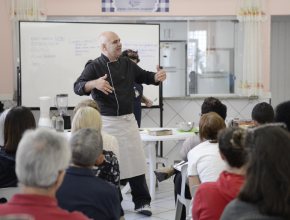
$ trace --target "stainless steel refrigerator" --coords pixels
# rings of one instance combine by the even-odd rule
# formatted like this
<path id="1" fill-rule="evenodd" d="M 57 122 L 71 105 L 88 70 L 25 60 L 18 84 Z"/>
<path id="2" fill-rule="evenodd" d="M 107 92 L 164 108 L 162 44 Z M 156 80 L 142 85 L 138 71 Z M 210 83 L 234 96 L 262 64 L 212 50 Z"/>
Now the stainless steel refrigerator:
<path id="1" fill-rule="evenodd" d="M 160 42 L 160 64 L 167 73 L 167 79 L 163 83 L 163 97 L 181 97 L 185 96 L 186 88 L 186 42 Z"/>

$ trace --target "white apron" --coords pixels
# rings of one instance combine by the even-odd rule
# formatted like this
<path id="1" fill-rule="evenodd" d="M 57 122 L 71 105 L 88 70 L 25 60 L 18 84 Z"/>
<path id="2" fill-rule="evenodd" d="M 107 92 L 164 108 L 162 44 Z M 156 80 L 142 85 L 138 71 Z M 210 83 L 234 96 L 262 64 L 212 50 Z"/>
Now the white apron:
<path id="1" fill-rule="evenodd" d="M 103 124 L 102 130 L 103 132 L 113 136 L 117 139 L 119 147 L 120 161 L 120 179 L 124 179 L 133 177 L 141 175 L 146 173 L 146 160 L 142 144 L 138 126 L 134 114 L 127 114 L 129 115 L 117 116 L 102 116 L 102 120 Z"/>

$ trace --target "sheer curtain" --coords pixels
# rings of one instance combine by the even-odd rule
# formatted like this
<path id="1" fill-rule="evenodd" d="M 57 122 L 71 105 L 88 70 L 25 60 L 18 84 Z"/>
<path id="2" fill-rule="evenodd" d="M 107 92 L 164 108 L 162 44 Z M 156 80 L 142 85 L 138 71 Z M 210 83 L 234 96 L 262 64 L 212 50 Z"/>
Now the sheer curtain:
<path id="1" fill-rule="evenodd" d="M 14 87 L 14 91 L 18 90 L 17 89 L 17 68 L 19 65 L 19 49 L 18 51 L 19 45 L 19 33 L 18 21 L 45 21 L 47 18 L 44 0 L 7 0 L 7 4 L 9 16 L 10 16 L 12 31 L 13 56 L 13 67 Z"/>
<path id="2" fill-rule="evenodd" d="M 267 20 L 267 13 L 265 5 L 265 0 L 240 0 L 238 9 L 237 18 L 239 21 L 239 29 L 238 33 L 239 37 L 238 47 L 239 59 L 239 67 L 236 72 L 237 82 L 237 86 L 236 90 L 239 95 L 244 96 L 262 96 L 263 94 L 264 63 L 263 62 L 263 49 L 264 41 L 263 37 L 265 23 L 263 22 Z"/>
<path id="3" fill-rule="evenodd" d="M 46 13 L 44 0 L 7 0 L 8 9 L 11 21 L 15 20 L 36 21 L 45 21 L 47 18 Z"/>

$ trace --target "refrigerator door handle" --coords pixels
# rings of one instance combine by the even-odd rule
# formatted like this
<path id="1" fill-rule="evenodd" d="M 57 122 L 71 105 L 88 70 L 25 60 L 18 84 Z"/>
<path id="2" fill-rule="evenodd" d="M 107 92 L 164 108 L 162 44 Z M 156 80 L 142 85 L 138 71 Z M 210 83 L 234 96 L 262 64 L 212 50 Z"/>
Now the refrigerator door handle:
<path id="1" fill-rule="evenodd" d="M 164 69 L 175 69 L 177 67 L 173 66 L 163 66 Z"/>
<path id="2" fill-rule="evenodd" d="M 164 68 L 162 69 L 166 71 L 167 72 L 174 71 L 178 70 L 175 68 Z"/>

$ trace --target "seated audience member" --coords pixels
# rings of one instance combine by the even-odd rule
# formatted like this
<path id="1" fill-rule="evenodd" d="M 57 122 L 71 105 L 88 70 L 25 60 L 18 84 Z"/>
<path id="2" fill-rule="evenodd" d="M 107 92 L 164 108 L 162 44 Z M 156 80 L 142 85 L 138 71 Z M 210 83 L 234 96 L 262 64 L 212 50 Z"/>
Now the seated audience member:
<path id="1" fill-rule="evenodd" d="M 100 165 L 104 159 L 102 153 L 103 149 L 103 145 L 101 133 L 92 128 L 84 128 L 74 133 L 70 140 L 70 144 L 72 152 L 71 166 L 68 168 L 64 177 L 63 183 L 57 192 L 56 195 L 57 200 L 60 207 L 69 211 L 74 211 L 72 210 L 80 211 L 87 216 L 96 220 L 102 219 L 103 220 L 120 220 L 120 202 L 118 192 L 115 186 L 106 182 L 95 176 L 92 170 L 94 164 Z M 80 108 L 76 115 L 83 110 Z"/>
<path id="2" fill-rule="evenodd" d="M 62 182 L 65 172 L 70 160 L 71 154 L 67 140 L 54 132 L 44 129 L 40 129 L 35 131 L 27 131 L 20 142 L 19 145 L 16 156 L 16 172 L 19 182 L 23 185 L 22 194 L 15 194 L 8 203 L 0 205 L 0 215 L 19 214 L 28 214 L 34 217 L 35 220 L 61 220 L 65 219 L 76 220 L 84 220 L 89 219 L 81 213 L 77 212 L 70 213 L 67 211 L 60 209 L 55 198 L 55 194 Z"/>
<path id="3" fill-rule="evenodd" d="M 36 125 L 34 117 L 32 113 L 28 108 L 22 106 L 18 106 L 13 108 L 7 113 L 4 124 L 4 145 L 0 151 L 0 188 L 11 187 L 17 187 L 17 179 L 15 171 L 15 157 L 18 146 L 24 132 L 28 129 L 35 129 Z"/>
<path id="4" fill-rule="evenodd" d="M 6 109 L 8 110 L 3 111 L 0 116 L 0 147 L 3 147 L 4 145 L 4 127 L 5 119 L 7 115 L 10 110 L 11 109 Z"/>
<path id="5" fill-rule="evenodd" d="M 192 149 L 188 154 L 188 167 L 187 172 L 189 183 L 189 189 L 192 189 L 192 187 L 200 184 L 206 182 L 215 182 L 218 178 L 221 172 L 226 169 L 226 164 L 221 158 L 219 152 L 217 141 L 217 136 L 218 132 L 226 127 L 224 121 L 218 114 L 214 112 L 209 113 L 205 114 L 201 117 L 199 125 L 199 131 L 201 143 Z M 192 212 L 191 211 L 193 201 L 191 200 L 191 206 L 188 214 L 190 215 L 187 217 L 191 219 Z"/>
<path id="6" fill-rule="evenodd" d="M 206 182 L 216 182 L 219 176 L 226 168 L 226 164 L 221 158 L 219 153 L 219 149 L 217 141 L 217 136 L 218 132 L 226 127 L 224 121 L 218 114 L 214 112 L 209 113 L 205 114 L 201 117 L 199 125 L 199 136 L 202 143 L 193 148 L 188 154 L 188 170 L 189 186 L 190 190 L 193 186 Z"/>
<path id="7" fill-rule="evenodd" d="M 274 121 L 277 122 L 282 122 L 286 124 L 287 125 L 287 129 L 290 133 L 290 101 L 285 102 L 281 103 L 275 108 L 275 117 Z"/>
<path id="8" fill-rule="evenodd" d="M 223 104 L 219 101 L 221 100 L 211 97 L 207 97 L 204 101 L 201 107 L 201 116 L 210 112 L 214 112 L 218 114 L 224 121 L 227 115 L 227 107 Z M 196 146 L 201 143 L 201 141 L 199 135 L 195 135 L 197 136 L 192 136 L 186 139 L 180 152 L 180 156 L 184 161 L 188 161 L 188 152 Z M 174 186 L 175 202 L 178 194 L 180 195 L 181 191 L 181 185 L 182 179 L 181 172 L 177 172 L 174 178 Z M 185 196 L 187 199 L 191 199 L 191 194 L 188 185 L 186 185 L 185 188 Z M 181 219 L 185 219 L 186 213 L 184 205 L 182 211 Z"/>
<path id="9" fill-rule="evenodd" d="M 114 184 L 119 189 L 120 176 L 119 165 L 116 155 L 111 151 L 111 145 L 118 149 L 118 144 L 115 137 L 109 135 L 105 135 L 107 138 L 107 142 L 103 141 L 103 151 L 102 153 L 105 157 L 103 163 L 97 165 L 93 167 L 93 171 L 96 176 L 108 182 Z M 80 107 L 76 113 L 73 119 L 72 126 L 72 135 L 79 130 L 83 128 L 93 128 L 100 132 L 102 127 L 102 121 L 101 116 L 98 111 L 90 107 Z M 104 137 L 102 132 L 102 139 Z"/>
<path id="10" fill-rule="evenodd" d="M 212 97 L 210 97 L 205 99 L 202 105 L 201 110 L 201 115 L 211 112 L 215 112 L 218 114 L 225 120 L 227 113 L 227 107 L 223 104 L 217 99 Z M 171 167 L 166 167 L 168 168 L 161 168 L 156 170 L 155 173 L 158 180 L 160 182 L 167 179 L 176 173 L 176 175 L 174 180 L 175 184 L 176 182 L 180 182 L 181 184 L 181 173 L 175 170 Z M 187 156 L 189 151 L 194 147 L 201 143 L 199 136 L 200 135 L 194 135 L 196 136 L 191 136 L 185 140 L 182 148 L 180 152 L 180 156 L 184 161 L 188 161 Z M 180 188 L 179 191 L 181 190 L 181 187 L 177 187 Z M 181 192 L 176 192 L 179 193 Z"/>
<path id="11" fill-rule="evenodd" d="M 249 130 L 246 135 L 244 143 L 249 154 L 249 161 L 247 162 L 246 175 L 246 180 L 239 193 L 238 197 L 227 205 L 221 217 L 221 220 L 244 219 L 260 219 L 262 220 L 271 219 L 275 220 L 290 219 L 290 205 L 289 201 L 290 183 L 290 138 L 287 132 L 274 124 L 262 126 Z"/>
<path id="12" fill-rule="evenodd" d="M 224 121 L 227 115 L 227 109 L 226 105 L 222 104 L 219 99 L 213 98 L 214 97 L 210 97 L 205 99 L 201 107 L 201 116 L 210 112 L 214 112 L 218 114 Z M 184 161 L 188 161 L 188 157 L 187 159 L 188 153 L 189 151 L 196 146 L 201 143 L 200 140 L 199 136 L 192 136 L 186 139 L 180 152 L 180 156 Z"/>
<path id="13" fill-rule="evenodd" d="M 210 112 L 215 112 L 225 120 L 227 113 L 227 107 L 223 104 L 219 101 L 221 100 L 211 97 L 207 97 L 204 101 L 201 108 L 201 115 L 206 114 Z M 163 168 L 156 170 L 157 175 L 157 179 L 160 181 L 167 179 L 172 175 L 176 174 L 174 178 L 174 188 L 175 200 L 176 202 L 177 195 L 181 193 L 181 187 L 182 179 L 181 172 L 176 171 L 176 170 L 171 167 L 169 167 L 165 169 Z M 186 139 L 180 152 L 180 156 L 184 161 L 188 161 L 187 158 L 188 152 L 196 146 L 201 143 L 201 141 L 198 134 L 197 136 L 192 136 Z M 187 199 L 191 199 L 191 194 L 188 185 L 186 185 L 185 188 L 185 196 Z M 183 205 L 182 216 L 181 214 L 181 219 L 185 219 L 185 208 Z"/>
<path id="14" fill-rule="evenodd" d="M 105 157 L 103 163 L 97 166 L 96 164 L 93 168 L 93 171 L 96 176 L 110 183 L 114 184 L 117 188 L 119 192 L 120 203 L 123 199 L 120 188 L 120 181 L 119 158 L 119 148 L 117 140 L 115 137 L 101 132 L 102 125 L 102 119 L 101 119 L 99 106 L 97 104 L 94 100 L 84 100 L 76 106 L 74 110 L 75 116 L 73 122 L 72 129 L 73 127 L 72 133 L 73 133 L 80 129 L 87 127 L 93 128 L 102 133 L 102 137 L 103 141 L 103 154 Z M 124 212 L 121 206 L 121 211 L 120 216 L 124 216 Z M 81 113 L 76 113 L 81 109 Z"/>
<path id="15" fill-rule="evenodd" d="M 192 212 L 192 216 L 194 220 L 212 220 L 219 219 L 226 205 L 231 201 L 237 197 L 240 188 L 244 181 L 245 177 L 245 170 L 244 166 L 246 161 L 247 153 L 240 141 L 242 137 L 243 133 L 243 129 L 239 128 L 227 128 L 221 132 L 218 138 L 218 142 L 220 153 L 221 158 L 225 161 L 226 165 L 226 170 L 221 173 L 217 182 L 209 182 L 200 184 L 195 195 L 194 200 Z"/>
<path id="16" fill-rule="evenodd" d="M 269 123 L 273 123 L 274 121 L 274 111 L 273 107 L 269 104 L 265 102 L 263 102 L 258 104 L 253 108 L 252 113 L 252 120 L 254 120 L 254 125 L 256 126 Z"/>
<path id="17" fill-rule="evenodd" d="M 103 149 L 107 151 L 111 151 L 115 154 L 117 158 L 119 163 L 120 163 L 119 150 L 119 148 L 117 140 L 115 137 L 102 132 L 101 131 L 103 142 Z M 91 107 L 98 111 L 101 114 L 100 109 L 98 105 L 94 100 L 88 99 L 81 102 L 76 106 L 74 110 L 74 113 L 75 115 L 79 108 L 84 107 Z"/>

